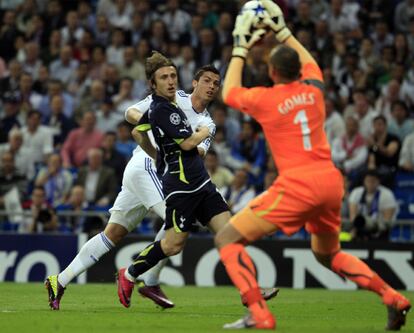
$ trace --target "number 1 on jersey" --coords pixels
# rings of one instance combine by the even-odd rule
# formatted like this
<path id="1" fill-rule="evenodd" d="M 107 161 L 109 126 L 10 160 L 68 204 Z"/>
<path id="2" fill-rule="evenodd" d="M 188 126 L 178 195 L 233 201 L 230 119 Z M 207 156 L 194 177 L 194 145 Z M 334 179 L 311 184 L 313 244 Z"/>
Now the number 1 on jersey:
<path id="1" fill-rule="evenodd" d="M 308 125 L 308 119 L 305 110 L 300 110 L 296 115 L 294 119 L 294 123 L 295 125 L 300 124 L 301 128 L 304 150 L 308 151 L 312 150 L 312 147 L 310 139 L 310 133 L 311 133 L 310 129 Z"/>

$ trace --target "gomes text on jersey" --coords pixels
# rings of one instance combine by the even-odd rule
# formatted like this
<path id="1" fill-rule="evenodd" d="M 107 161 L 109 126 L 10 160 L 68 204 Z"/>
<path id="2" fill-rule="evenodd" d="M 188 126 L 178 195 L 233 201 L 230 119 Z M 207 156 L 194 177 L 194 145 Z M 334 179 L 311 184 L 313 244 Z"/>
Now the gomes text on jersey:
<path id="1" fill-rule="evenodd" d="M 192 192 L 210 180 L 202 159 L 199 155 L 197 148 L 187 151 L 181 149 L 180 144 L 187 138 L 191 136 L 193 132 L 186 116 L 182 110 L 175 104 L 158 95 L 153 95 L 153 100 L 147 117 L 143 117 L 140 123 L 145 122 L 146 118 L 149 123 L 159 150 L 159 155 L 157 159 L 157 172 L 162 180 L 163 184 L 163 190 L 165 197 L 176 192 Z"/>

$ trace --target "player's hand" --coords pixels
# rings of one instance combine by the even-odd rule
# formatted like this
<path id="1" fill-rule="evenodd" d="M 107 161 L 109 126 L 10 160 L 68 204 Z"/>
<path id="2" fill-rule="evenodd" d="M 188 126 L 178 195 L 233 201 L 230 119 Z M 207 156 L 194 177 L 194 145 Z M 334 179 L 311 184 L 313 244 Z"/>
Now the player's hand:
<path id="1" fill-rule="evenodd" d="M 289 37 L 291 36 L 291 32 L 286 26 L 283 13 L 279 6 L 271 0 L 262 0 L 262 3 L 270 17 L 265 17 L 262 22 L 264 24 L 270 28 L 275 32 L 277 40 L 282 43 Z"/>
<path id="2" fill-rule="evenodd" d="M 198 128 L 197 126 L 196 132 L 201 134 L 203 138 L 203 139 L 208 137 L 210 136 L 209 129 L 207 126 L 199 126 Z"/>
<path id="3" fill-rule="evenodd" d="M 245 59 L 250 48 L 263 37 L 266 33 L 266 29 L 259 29 L 255 30 L 253 26 L 254 16 L 253 11 L 247 11 L 237 16 L 235 25 L 234 29 L 232 33 L 234 42 L 232 56 L 240 57 Z"/>

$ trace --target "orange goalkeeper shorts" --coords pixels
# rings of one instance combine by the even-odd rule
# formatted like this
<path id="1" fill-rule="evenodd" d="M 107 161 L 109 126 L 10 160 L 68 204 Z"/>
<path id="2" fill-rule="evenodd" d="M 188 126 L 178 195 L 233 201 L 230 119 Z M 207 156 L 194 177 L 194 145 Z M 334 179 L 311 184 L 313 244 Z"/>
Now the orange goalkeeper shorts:
<path id="1" fill-rule="evenodd" d="M 280 175 L 269 189 L 251 201 L 247 207 L 232 217 L 230 221 L 234 228 L 248 240 L 253 241 L 279 230 L 288 235 L 292 235 L 304 226 L 309 233 L 339 233 L 341 224 L 340 213 L 344 191 L 343 178 L 340 171 L 333 167 L 320 170 L 299 169 Z"/>

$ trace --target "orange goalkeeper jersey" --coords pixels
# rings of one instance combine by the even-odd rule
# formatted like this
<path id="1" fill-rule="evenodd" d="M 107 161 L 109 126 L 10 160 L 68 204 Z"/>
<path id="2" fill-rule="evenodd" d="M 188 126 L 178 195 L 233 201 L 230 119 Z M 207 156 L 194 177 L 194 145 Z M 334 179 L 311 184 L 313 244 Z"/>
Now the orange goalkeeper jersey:
<path id="1" fill-rule="evenodd" d="M 293 169 L 301 168 L 318 169 L 326 166 L 333 167 L 329 145 L 324 131 L 325 109 L 323 95 L 323 80 L 321 71 L 316 64 L 308 63 L 303 66 L 301 79 L 288 84 L 277 84 L 272 87 L 257 87 L 251 88 L 237 87 L 230 90 L 225 102 L 230 106 L 250 115 L 261 124 L 266 138 L 272 152 L 273 157 L 280 174 Z"/>

